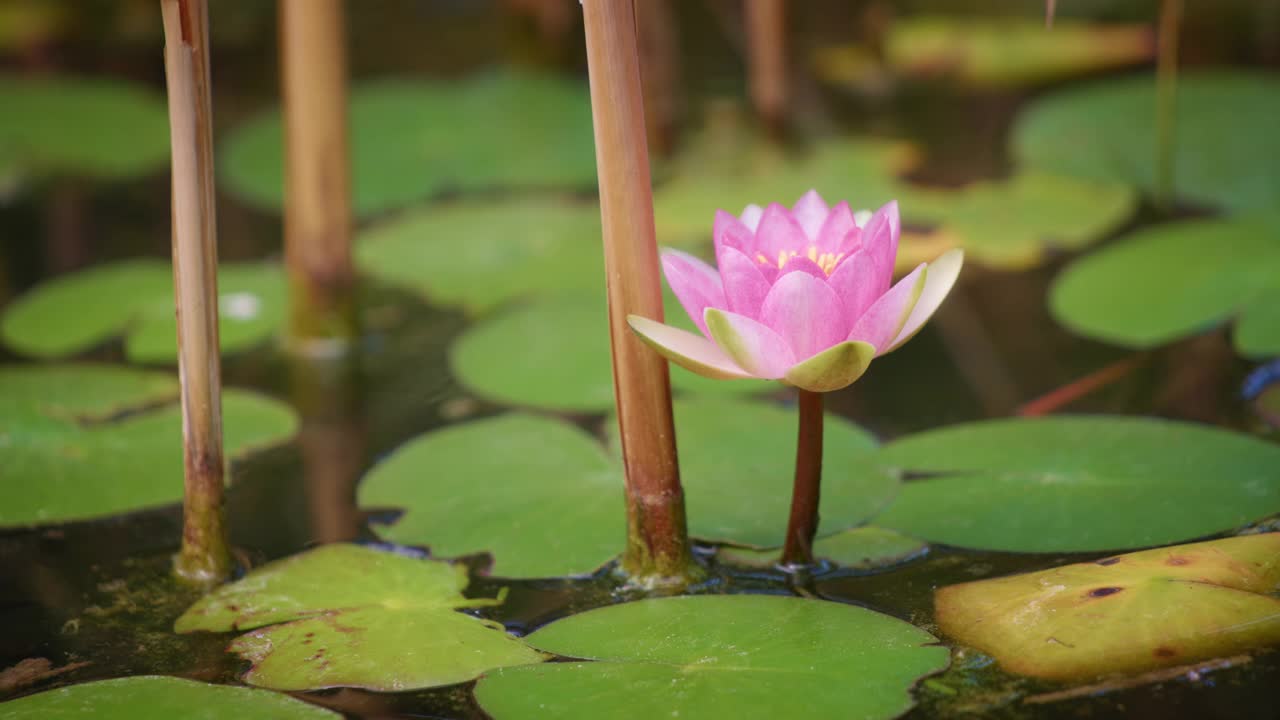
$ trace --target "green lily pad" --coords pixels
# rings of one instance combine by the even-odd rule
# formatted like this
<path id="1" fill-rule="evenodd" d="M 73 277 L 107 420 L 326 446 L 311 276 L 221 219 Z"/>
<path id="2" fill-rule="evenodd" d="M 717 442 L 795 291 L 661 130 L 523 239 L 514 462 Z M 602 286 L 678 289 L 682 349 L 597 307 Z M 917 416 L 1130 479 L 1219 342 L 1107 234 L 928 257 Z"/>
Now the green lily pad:
<path id="1" fill-rule="evenodd" d="M 0 175 L 81 175 L 105 179 L 122 179 L 160 169 L 169 155 L 167 107 L 163 97 L 144 87 L 120 80 L 61 77 L 24 77 L 0 75 L 0 105 L 6 109 L 0 116 Z"/>
<path id="2" fill-rule="evenodd" d="M 68 686 L 6 702 L 0 709 L 0 714 L 7 720 L 67 720 L 89 717 L 105 720 L 135 720 L 139 718 L 189 718 L 193 720 L 214 720 L 231 717 L 247 720 L 336 720 L 338 714 L 283 694 L 244 687 L 208 684 L 174 677 L 156 676 L 134 676 Z"/>
<path id="3" fill-rule="evenodd" d="M 572 204 L 550 201 L 520 200 L 500 202 L 470 202 L 433 206 L 395 217 L 362 233 L 355 253 L 363 271 L 390 283 L 420 293 L 430 301 L 445 305 L 460 305 L 474 312 L 485 311 L 507 300 L 524 295 L 571 290 L 603 291 L 604 277 L 599 209 L 593 204 Z"/>
<path id="4" fill-rule="evenodd" d="M 1080 680 L 1113 673 L 1132 673 L 1234 654 L 1280 643 L 1280 600 L 1270 595 L 1280 583 L 1280 533 L 1268 533 L 1151 550 L 1037 572 L 946 587 L 936 593 L 937 620 L 944 633 L 994 656 L 1007 671 L 1055 680 Z"/>
<path id="5" fill-rule="evenodd" d="M 1071 329 L 1094 338 L 1137 348 L 1154 347 L 1216 326 L 1235 316 L 1239 318 L 1234 343 L 1243 354 L 1260 357 L 1280 353 L 1280 313 L 1276 310 L 1280 293 L 1280 218 L 1272 216 L 1189 221 L 1158 226 L 1133 233 L 1115 244 L 1076 261 L 1057 278 L 1050 294 L 1050 308 L 1056 318 Z"/>
<path id="6" fill-rule="evenodd" d="M 450 557 L 489 551 L 493 558 L 492 573 L 505 577 L 549 577 L 590 574 L 619 553 L 625 540 L 624 501 L 621 471 L 595 439 L 565 422 L 521 414 L 510 414 L 433 431 L 405 445 L 372 469 L 359 486 L 358 496 L 361 507 L 404 507 L 404 516 L 378 534 L 398 543 L 430 545 L 436 555 Z"/>
<path id="7" fill-rule="evenodd" d="M 467 599 L 461 594 L 468 582 L 465 568 L 437 561 L 417 559 L 346 544 L 332 544 L 269 564 L 236 582 L 221 587 L 192 606 L 175 623 L 175 632 L 253 630 L 235 639 L 228 648 L 253 664 L 243 679 L 249 684 L 281 690 L 300 690 L 344 686 L 383 691 L 398 691 L 466 682 L 495 667 L 542 662 L 544 656 L 506 633 L 500 626 L 456 611 L 462 608 L 498 605 L 502 599 Z"/>
<path id="8" fill-rule="evenodd" d="M 924 475 L 904 483 L 898 497 L 874 522 L 929 541 L 979 549 L 1022 552 L 1079 552 L 1137 548 L 1197 538 L 1242 526 L 1254 520 L 1280 511 L 1280 447 L 1225 430 L 1160 420 L 1095 416 L 988 421 L 964 424 L 911 436 L 886 445 L 860 471 Z"/>
<path id="9" fill-rule="evenodd" d="M 0 367 L 0 467 L 4 467 L 4 483 L 0 485 L 0 527 L 23 526 L 84 520 L 179 502 L 183 494 L 182 421 L 174 378 L 166 374 L 87 365 Z M 255 449 L 283 442 L 295 432 L 297 420 L 291 411 L 279 403 L 246 391 L 228 390 L 223 395 L 224 452 L 231 461 Z"/>
<path id="10" fill-rule="evenodd" d="M 172 268 L 167 262 L 143 259 L 120 262 L 49 280 L 7 306 L 0 320 L 0 335 L 11 348 L 23 354 L 45 358 L 67 357 L 124 334 L 126 355 L 133 361 L 151 363 L 175 362 L 177 349 Z M 223 264 L 219 270 L 220 340 L 223 353 L 247 349 L 266 340 L 279 330 L 285 319 L 286 292 L 284 273 L 276 266 L 268 264 Z"/>
<path id="11" fill-rule="evenodd" d="M 928 633 L 896 619 L 860 607 L 791 597 L 738 595 L 681 597 L 638 601 L 589 611 L 553 623 L 527 636 L 527 642 L 543 650 L 592 662 L 563 662 L 503 669 L 484 675 L 475 690 L 482 708 L 496 719 L 538 717 L 582 718 L 663 717 L 724 718 L 834 717 L 874 719 L 896 717 L 914 705 L 909 691 L 917 679 L 944 669 L 949 655 Z"/>
<path id="12" fill-rule="evenodd" d="M 1280 134 L 1274 133 L 1272 119 L 1280 114 L 1280 79 L 1268 74 L 1237 71 L 1197 71 L 1184 73 L 1178 78 L 1175 163 L 1175 192 L 1187 200 L 1236 211 L 1273 209 L 1280 201 Z M 1028 167 L 1094 180 L 1126 183 L 1151 193 L 1157 188 L 1156 107 L 1154 77 L 1147 75 L 1106 80 L 1047 96 L 1034 104 L 1017 119 L 1012 138 L 1014 156 Z"/>
<path id="13" fill-rule="evenodd" d="M 461 384 L 484 398 L 520 406 L 572 412 L 593 412 L 611 409 L 615 403 L 605 298 L 601 293 L 594 295 L 572 294 L 543 298 L 485 319 L 470 328 L 455 341 L 450 353 L 450 366 Z M 774 382 L 754 380 L 710 380 L 673 365 L 669 370 L 673 389 L 695 393 L 746 394 L 763 392 L 779 387 Z M 671 294 L 667 293 L 664 314 L 672 325 L 696 332 L 693 324 Z"/>
<path id="14" fill-rule="evenodd" d="M 816 539 L 813 548 L 815 559 L 833 564 L 835 572 L 844 571 L 871 571 L 890 567 L 915 559 L 927 551 L 927 543 L 892 530 L 873 526 L 863 526 Z M 722 546 L 716 555 L 722 562 L 753 567 L 771 567 L 779 561 L 780 548 L 762 549 Z"/>
<path id="15" fill-rule="evenodd" d="M 584 81 L 513 70 L 487 72 L 460 82 L 385 79 L 354 86 L 350 96 L 351 170 L 354 211 L 362 217 L 405 206 L 450 188 L 469 190 L 499 187 L 543 187 L 588 188 L 595 179 L 594 149 L 588 90 Z M 283 205 L 282 131 L 279 110 L 268 112 L 228 136 L 219 164 L 226 187 L 249 201 L 272 210 Z"/>

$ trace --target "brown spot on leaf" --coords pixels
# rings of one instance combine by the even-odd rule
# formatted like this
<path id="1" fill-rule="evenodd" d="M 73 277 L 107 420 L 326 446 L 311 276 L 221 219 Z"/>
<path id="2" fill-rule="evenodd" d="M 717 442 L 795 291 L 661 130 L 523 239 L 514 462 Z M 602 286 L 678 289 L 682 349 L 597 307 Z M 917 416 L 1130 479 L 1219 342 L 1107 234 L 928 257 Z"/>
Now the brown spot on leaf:
<path id="1" fill-rule="evenodd" d="M 1158 658 L 1170 658 L 1179 655 L 1176 649 L 1166 646 L 1158 646 L 1153 651 L 1153 655 Z"/>
<path id="2" fill-rule="evenodd" d="M 1109 596 L 1121 592 L 1124 588 L 1111 586 L 1095 588 L 1088 592 L 1088 596 L 1094 598 L 1099 598 Z"/>
<path id="3" fill-rule="evenodd" d="M 1179 556 L 1170 556 L 1165 562 L 1166 565 L 1173 566 L 1182 566 L 1191 564 L 1191 560 L 1185 557 Z"/>
<path id="4" fill-rule="evenodd" d="M 1106 566 L 1110 566 L 1119 563 L 1121 558 L 1117 557 L 1111 557 L 1102 559 L 1096 561 L 1096 565 Z"/>

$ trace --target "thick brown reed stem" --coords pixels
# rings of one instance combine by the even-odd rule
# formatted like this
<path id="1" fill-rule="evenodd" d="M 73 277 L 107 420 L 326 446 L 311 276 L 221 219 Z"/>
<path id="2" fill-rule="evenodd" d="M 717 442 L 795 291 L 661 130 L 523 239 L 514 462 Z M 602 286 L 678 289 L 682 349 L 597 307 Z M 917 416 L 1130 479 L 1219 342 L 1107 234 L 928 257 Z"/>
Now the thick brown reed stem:
<path id="1" fill-rule="evenodd" d="M 745 5 L 748 46 L 750 95 L 758 115 L 773 136 L 781 136 L 786 130 L 788 91 L 787 81 L 785 0 L 747 0 Z"/>
<path id="2" fill-rule="evenodd" d="M 785 565 L 811 565 L 814 560 L 812 548 L 819 524 L 819 508 L 823 447 L 824 398 L 822 393 L 798 390 L 798 405 L 799 423 L 795 474 L 790 515 L 782 554 L 780 562 Z"/>
<path id="3" fill-rule="evenodd" d="M 1160 209 L 1168 210 L 1172 206 L 1175 189 L 1176 125 L 1176 100 L 1179 35 L 1183 11 L 1182 0 L 1162 0 L 1158 22 L 1157 73 L 1157 166 L 1155 200 Z"/>

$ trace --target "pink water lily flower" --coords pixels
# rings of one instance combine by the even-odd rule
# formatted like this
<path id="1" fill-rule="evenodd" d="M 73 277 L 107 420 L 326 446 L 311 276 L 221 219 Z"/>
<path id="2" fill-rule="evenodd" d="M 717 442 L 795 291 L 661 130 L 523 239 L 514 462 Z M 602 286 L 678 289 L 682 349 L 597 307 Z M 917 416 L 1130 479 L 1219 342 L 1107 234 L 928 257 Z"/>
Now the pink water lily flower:
<path id="1" fill-rule="evenodd" d="M 628 318 L 634 331 L 667 359 L 698 374 L 714 378 L 776 378 L 806 391 L 825 392 L 843 388 L 860 378 L 874 357 L 890 352 L 911 338 L 936 310 L 957 279 L 963 257 L 959 249 L 949 251 L 930 264 L 921 264 L 895 284 L 891 283 L 901 230 L 897 202 L 890 202 L 868 217 L 855 215 L 845 201 L 829 208 L 821 196 L 811 189 L 790 210 L 776 203 L 764 208 L 749 205 L 739 218 L 720 210 L 716 215 L 713 233 L 718 270 L 687 253 L 664 249 L 661 262 L 669 285 L 701 332 L 701 336 L 634 315 Z"/>

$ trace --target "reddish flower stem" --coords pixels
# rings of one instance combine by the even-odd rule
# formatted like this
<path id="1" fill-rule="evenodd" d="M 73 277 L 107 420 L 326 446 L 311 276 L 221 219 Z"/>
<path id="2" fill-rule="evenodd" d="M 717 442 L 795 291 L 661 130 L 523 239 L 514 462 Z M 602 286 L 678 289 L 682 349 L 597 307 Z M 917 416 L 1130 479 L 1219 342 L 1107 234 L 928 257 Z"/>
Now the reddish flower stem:
<path id="1" fill-rule="evenodd" d="M 823 447 L 823 393 L 799 390 L 798 402 L 799 420 L 795 474 L 790 514 L 781 561 L 785 565 L 808 565 L 814 562 L 812 547 L 819 523 L 819 508 Z"/>
<path id="2" fill-rule="evenodd" d="M 1035 417 L 1049 414 L 1101 388 L 1116 382 L 1147 362 L 1150 357 L 1150 353 L 1138 353 L 1098 370 L 1030 401 L 1018 408 L 1016 415 L 1024 417 Z"/>

